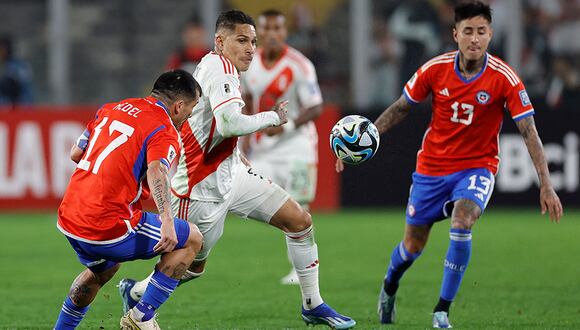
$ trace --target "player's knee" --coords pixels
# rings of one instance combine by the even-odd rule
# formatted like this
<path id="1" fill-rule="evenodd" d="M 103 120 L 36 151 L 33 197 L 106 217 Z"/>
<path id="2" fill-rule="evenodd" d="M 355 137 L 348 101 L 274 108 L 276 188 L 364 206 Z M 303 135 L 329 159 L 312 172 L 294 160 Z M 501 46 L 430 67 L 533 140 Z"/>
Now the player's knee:
<path id="1" fill-rule="evenodd" d="M 412 254 L 416 254 L 422 252 L 426 244 L 426 240 L 410 239 L 412 238 L 406 237 L 404 241 L 404 246 L 407 251 Z"/>
<path id="2" fill-rule="evenodd" d="M 481 214 L 481 211 L 478 205 L 472 201 L 468 200 L 458 200 L 455 204 L 452 215 L 451 224 L 451 228 L 459 229 L 470 230 L 477 220 Z"/>
<path id="3" fill-rule="evenodd" d="M 310 213 L 305 211 L 304 209 L 300 208 L 300 210 L 289 225 L 289 230 L 292 232 L 299 232 L 307 229 L 312 226 L 312 219 Z"/>
<path id="4" fill-rule="evenodd" d="M 193 250 L 196 255 L 200 250 L 201 250 L 203 242 L 203 237 L 197 226 L 191 223 L 188 223 L 190 228 L 190 233 L 186 244 L 185 245 L 186 248 L 189 248 Z"/>
<path id="5" fill-rule="evenodd" d="M 108 282 L 116 273 L 119 269 L 121 264 L 117 264 L 112 267 L 102 272 L 98 273 L 93 273 L 95 278 L 100 286 L 102 286 Z"/>

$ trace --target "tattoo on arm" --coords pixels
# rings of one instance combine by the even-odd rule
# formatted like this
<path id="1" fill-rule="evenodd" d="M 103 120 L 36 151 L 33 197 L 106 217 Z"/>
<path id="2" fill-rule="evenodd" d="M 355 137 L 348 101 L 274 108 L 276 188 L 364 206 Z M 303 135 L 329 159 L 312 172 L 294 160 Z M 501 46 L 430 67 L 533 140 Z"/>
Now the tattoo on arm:
<path id="1" fill-rule="evenodd" d="M 153 196 L 156 203 L 158 207 L 158 211 L 161 213 L 165 213 L 165 207 L 169 202 L 169 190 L 167 189 L 168 183 L 166 178 L 164 179 L 155 179 L 153 189 Z"/>
<path id="2" fill-rule="evenodd" d="M 549 172 L 543 149 L 542 143 L 536 129 L 534 120 L 532 115 L 517 122 L 515 122 L 523 138 L 538 175 L 541 185 L 549 180 Z"/>
<path id="3" fill-rule="evenodd" d="M 410 105 L 402 95 L 398 100 L 386 109 L 379 117 L 375 122 L 380 135 L 389 130 L 390 128 L 399 123 L 402 119 L 406 117 L 408 113 L 411 106 Z"/>
<path id="4" fill-rule="evenodd" d="M 148 173 L 147 176 L 152 193 L 153 198 L 160 214 L 170 211 L 170 201 L 169 180 L 166 169 L 163 165 L 159 165 L 154 168 L 152 173 Z"/>

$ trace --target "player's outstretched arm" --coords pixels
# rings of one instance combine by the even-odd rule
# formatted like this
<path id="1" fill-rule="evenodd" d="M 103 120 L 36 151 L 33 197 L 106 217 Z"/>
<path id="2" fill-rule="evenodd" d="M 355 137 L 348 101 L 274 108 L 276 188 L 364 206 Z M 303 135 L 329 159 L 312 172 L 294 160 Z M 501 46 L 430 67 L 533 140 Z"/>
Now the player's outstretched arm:
<path id="1" fill-rule="evenodd" d="M 154 248 L 154 251 L 158 253 L 164 253 L 173 251 L 178 242 L 174 226 L 174 220 L 171 209 L 170 200 L 170 186 L 168 174 L 168 168 L 158 160 L 148 163 L 147 176 L 147 180 L 154 200 L 158 210 L 161 223 L 161 238 Z"/>
<path id="2" fill-rule="evenodd" d="M 282 126 L 267 128 L 263 130 L 263 133 L 269 136 L 272 136 L 280 134 L 284 132 L 291 132 L 295 130 L 299 127 L 309 122 L 317 119 L 322 114 L 323 110 L 322 104 L 321 104 L 305 109 L 303 108 L 300 115 L 294 120 L 288 120 L 288 123 Z"/>
<path id="3" fill-rule="evenodd" d="M 246 115 L 242 113 L 240 106 L 236 103 L 232 103 L 226 106 L 221 107 L 214 111 L 214 115 L 216 122 L 216 129 L 222 136 L 226 137 L 241 136 L 246 135 L 268 127 L 279 126 L 287 123 L 287 110 L 286 108 L 288 101 L 282 101 L 274 106 L 271 111 L 266 111 L 253 115 Z"/>
<path id="4" fill-rule="evenodd" d="M 407 101 L 403 94 L 401 97 L 387 108 L 377 119 L 374 123 L 378 130 L 380 135 L 386 132 L 391 128 L 403 120 L 407 115 L 411 106 Z M 338 158 L 335 164 L 335 169 L 338 174 L 344 170 L 344 163 Z"/>
<path id="5" fill-rule="evenodd" d="M 542 143 L 538 134 L 533 117 L 532 115 L 516 122 L 516 124 L 523 138 L 536 170 L 540 184 L 540 202 L 543 215 L 548 211 L 550 216 L 551 221 L 558 223 L 563 213 L 563 208 L 559 198 L 552 186 L 549 175 L 548 165 L 544 153 Z"/>
<path id="6" fill-rule="evenodd" d="M 411 106 L 402 94 L 399 99 L 386 109 L 377 119 L 374 123 L 378 130 L 379 134 L 383 134 L 391 128 L 403 120 L 408 114 L 409 110 Z"/>

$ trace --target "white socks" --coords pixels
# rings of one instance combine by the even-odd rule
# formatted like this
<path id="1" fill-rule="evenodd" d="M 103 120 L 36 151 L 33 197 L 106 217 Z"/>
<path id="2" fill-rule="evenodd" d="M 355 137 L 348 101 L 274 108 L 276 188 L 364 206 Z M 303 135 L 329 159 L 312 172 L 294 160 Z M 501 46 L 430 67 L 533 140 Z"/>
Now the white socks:
<path id="1" fill-rule="evenodd" d="M 293 265 L 297 272 L 302 293 L 303 305 L 304 309 L 308 310 L 313 309 L 323 303 L 319 290 L 318 273 L 319 264 L 317 246 L 314 240 L 312 226 L 302 231 L 295 233 L 285 233 L 289 256 Z"/>
<path id="2" fill-rule="evenodd" d="M 130 295 L 134 300 L 139 301 L 143 295 L 153 274 L 153 271 L 148 277 L 140 281 L 136 282 L 134 286 L 132 287 L 130 291 Z"/>

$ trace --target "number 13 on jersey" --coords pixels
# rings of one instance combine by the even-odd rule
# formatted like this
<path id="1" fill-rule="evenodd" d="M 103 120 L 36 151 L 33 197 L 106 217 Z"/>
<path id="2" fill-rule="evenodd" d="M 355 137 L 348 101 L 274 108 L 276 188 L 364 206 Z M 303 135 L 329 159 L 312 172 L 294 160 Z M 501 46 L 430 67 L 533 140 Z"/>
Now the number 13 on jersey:
<path id="1" fill-rule="evenodd" d="M 108 144 L 96 158 L 92 169 L 92 173 L 97 174 L 102 163 L 108 155 L 121 145 L 128 141 L 128 139 L 134 132 L 134 128 L 117 120 L 113 120 L 108 127 L 109 136 L 113 136 L 113 132 L 120 132 L 119 136 L 109 142 Z M 109 119 L 108 117 L 104 117 L 100 123 L 95 127 L 93 135 L 90 138 L 89 144 L 84 156 L 78 163 L 77 168 L 87 171 L 91 168 L 92 161 L 89 161 L 93 149 L 102 131 Z"/>
<path id="2" fill-rule="evenodd" d="M 470 104 L 464 103 L 460 103 L 456 101 L 452 104 L 451 108 L 454 110 L 453 115 L 450 119 L 452 122 L 459 123 L 466 125 L 470 125 L 472 122 L 474 110 L 474 106 Z"/>

